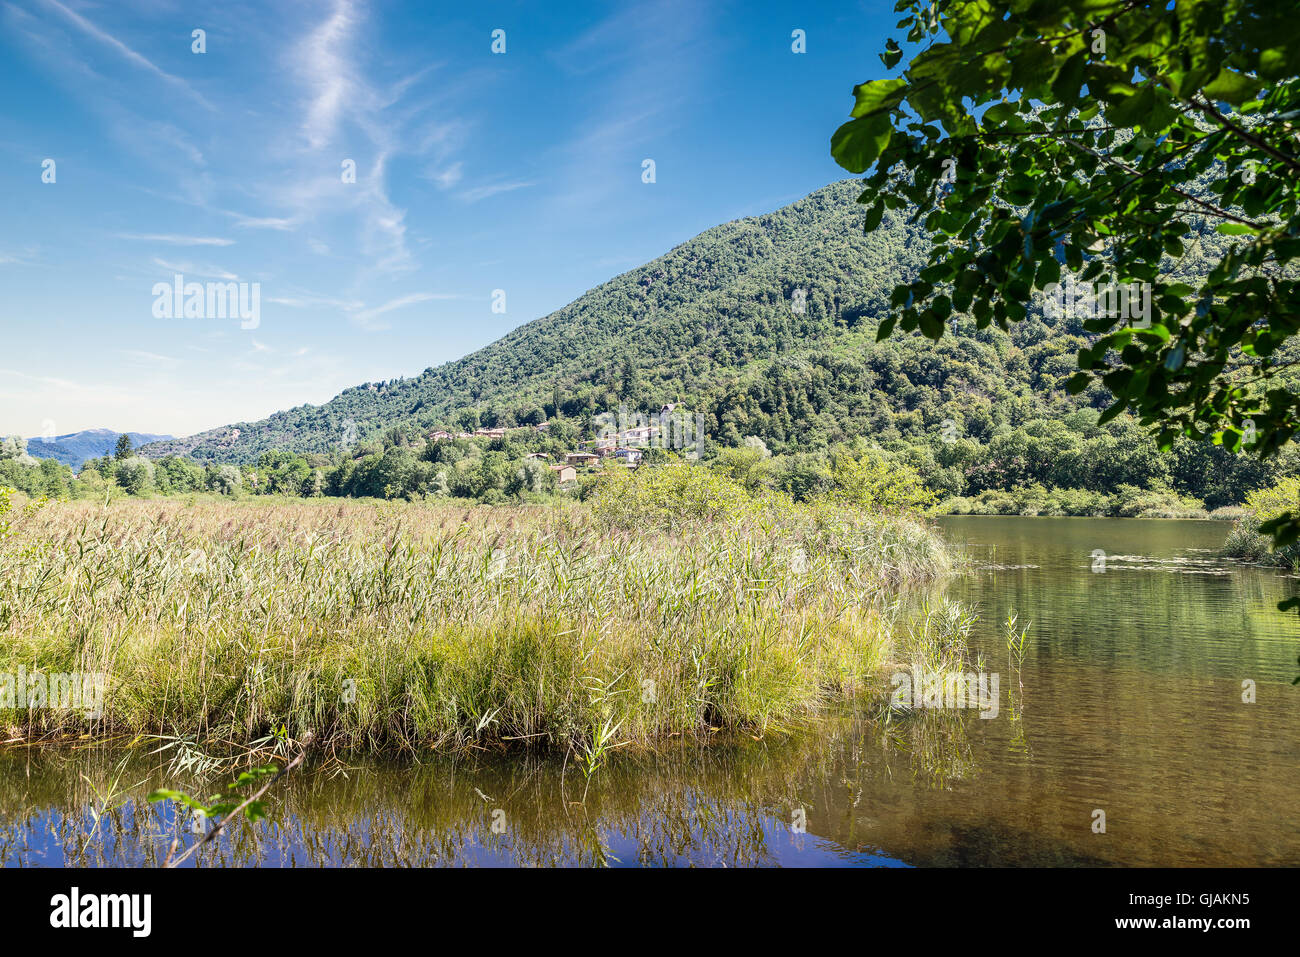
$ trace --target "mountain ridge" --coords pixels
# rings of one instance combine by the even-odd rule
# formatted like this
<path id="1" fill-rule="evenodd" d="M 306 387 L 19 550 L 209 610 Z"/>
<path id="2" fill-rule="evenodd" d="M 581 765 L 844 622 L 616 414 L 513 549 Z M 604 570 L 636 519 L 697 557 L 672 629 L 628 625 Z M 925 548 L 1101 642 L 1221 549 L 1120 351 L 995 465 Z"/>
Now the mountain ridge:
<path id="1" fill-rule="evenodd" d="M 54 436 L 50 439 L 35 437 L 27 439 L 27 454 L 39 459 L 53 459 L 77 469 L 88 459 L 100 457 L 113 452 L 120 434 L 129 435 L 133 446 L 138 447 L 151 443 L 172 441 L 175 437 L 165 434 L 134 432 L 123 432 L 107 429 L 86 429 L 77 432 Z"/>
<path id="2" fill-rule="evenodd" d="M 144 448 L 146 456 L 188 455 L 201 461 L 254 462 L 264 452 L 334 453 L 349 433 L 363 442 L 395 427 L 415 431 L 539 423 L 559 414 L 581 420 L 622 406 L 644 412 L 674 401 L 704 415 L 707 436 L 728 445 L 757 435 L 775 452 L 810 450 L 863 436 L 880 441 L 934 429 L 950 418 L 976 439 L 1035 415 L 1061 416 L 1086 405 L 1103 406 L 1108 396 L 1097 387 L 1075 398 L 1063 390 L 1079 347 L 1087 342 L 1078 320 L 1045 318 L 1039 309 L 1007 334 L 961 318 L 940 342 L 900 334 L 876 344 L 877 322 L 888 313 L 891 290 L 923 267 L 929 241 L 899 213 L 887 212 L 880 228 L 864 235 L 859 179 L 830 184 L 776 211 L 712 227 L 644 265 L 615 276 L 550 314 L 521 325 L 487 346 L 414 376 L 354 386 L 320 406 L 302 405 L 254 422 L 239 422 Z"/>

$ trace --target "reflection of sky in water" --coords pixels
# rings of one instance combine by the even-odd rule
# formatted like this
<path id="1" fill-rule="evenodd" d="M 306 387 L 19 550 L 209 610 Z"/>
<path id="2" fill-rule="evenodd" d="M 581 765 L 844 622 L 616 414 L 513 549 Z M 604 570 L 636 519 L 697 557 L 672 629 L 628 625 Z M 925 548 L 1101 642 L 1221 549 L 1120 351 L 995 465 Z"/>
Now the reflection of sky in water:
<path id="1" fill-rule="evenodd" d="M 289 865 L 762 866 L 1283 865 L 1300 863 L 1300 823 L 1291 812 L 1300 783 L 1300 689 L 1292 685 L 1300 643 L 1300 616 L 1277 613 L 1275 603 L 1300 589 L 1295 576 L 1219 562 L 1214 555 L 1228 529 L 1223 523 L 970 517 L 944 519 L 945 535 L 969 546 L 978 568 L 948 584 L 946 593 L 978 608 L 973 648 L 1002 679 L 999 717 L 929 712 L 884 725 L 849 707 L 796 737 L 696 747 L 681 741 L 640 759 L 622 755 L 594 776 L 586 808 L 580 803 L 583 781 L 557 762 L 512 758 L 433 759 L 419 766 L 367 765 L 345 775 L 299 774 L 267 795 L 269 819 L 254 830 L 235 824 L 202 863 Z M 85 843 L 93 794 L 82 773 L 103 792 L 113 775 L 114 754 L 0 751 L 0 864 L 156 864 L 171 846 L 175 811 L 138 801 L 152 786 L 187 787 L 146 765 L 122 776 L 136 800 L 107 816 L 98 839 Z M 1031 630 L 1022 672 L 1009 667 L 1002 622 L 1013 610 Z M 791 833 L 792 808 L 805 808 L 808 833 Z M 1241 682 L 1256 681 L 1257 702 L 1243 704 Z M 506 813 L 506 833 L 492 833 L 492 809 Z M 1096 808 L 1107 812 L 1106 834 L 1090 829 Z M 1098 548 L 1107 555 L 1106 572 L 1091 571 Z M 209 795 L 219 781 L 188 788 Z"/>
<path id="2" fill-rule="evenodd" d="M 811 832 L 797 833 L 770 814 L 731 809 L 722 814 L 696 806 L 715 819 L 707 826 L 666 829 L 648 821 L 637 827 L 587 828 L 575 835 L 560 835 L 545 849 L 517 844 L 509 832 L 494 834 L 487 820 L 479 830 L 472 825 L 440 840 L 410 828 L 408 822 L 386 816 L 379 824 L 362 816 L 349 818 L 343 827 L 306 828 L 290 814 L 288 820 L 263 822 L 255 840 L 240 826 L 233 841 L 203 852 L 202 866 L 230 865 L 289 866 L 387 865 L 500 867 L 569 864 L 610 866 L 671 866 L 906 867 L 905 863 L 873 849 L 849 849 Z M 130 802 L 96 832 L 93 817 L 44 808 L 30 813 L 22 827 L 5 822 L 1 856 L 6 866 L 156 866 L 165 859 L 173 840 L 174 808 L 159 804 L 155 810 Z M 720 824 L 728 838 L 715 844 L 707 835 Z M 180 853 L 197 837 L 186 831 L 177 847 Z M 193 856 L 181 866 L 197 866 Z"/>

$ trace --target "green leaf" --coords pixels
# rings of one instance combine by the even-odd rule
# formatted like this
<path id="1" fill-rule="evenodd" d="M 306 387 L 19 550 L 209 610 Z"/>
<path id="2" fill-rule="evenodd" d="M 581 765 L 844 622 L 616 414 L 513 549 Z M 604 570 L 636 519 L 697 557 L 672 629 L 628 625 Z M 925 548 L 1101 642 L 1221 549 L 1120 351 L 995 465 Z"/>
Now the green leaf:
<path id="1" fill-rule="evenodd" d="M 886 41 L 886 51 L 878 55 L 886 69 L 892 69 L 902 56 L 902 51 L 898 44 L 891 38 Z"/>
<path id="2" fill-rule="evenodd" d="M 158 789 L 151 792 L 146 798 L 151 802 L 162 800 L 172 800 L 209 817 L 212 811 L 208 806 L 185 793 L 168 789 Z"/>
<path id="3" fill-rule="evenodd" d="M 1285 512 L 1270 520 L 1261 523 L 1258 530 L 1263 534 L 1272 535 L 1275 548 L 1280 548 L 1295 542 L 1300 536 L 1300 516 L 1290 512 Z"/>
<path id="4" fill-rule="evenodd" d="M 1122 95 L 1109 105 L 1106 110 L 1106 117 L 1112 123 L 1119 126 L 1133 127 L 1138 125 L 1139 121 L 1153 110 L 1155 103 L 1155 94 L 1154 87 L 1148 83 L 1130 94 Z"/>
<path id="5" fill-rule="evenodd" d="M 902 99 L 908 84 L 906 80 L 900 79 L 871 80 L 854 88 L 855 104 L 850 116 L 857 118 L 870 117 L 893 109 Z"/>
<path id="6" fill-rule="evenodd" d="M 1011 82 L 1012 88 L 1022 89 L 1031 85 L 1039 84 L 1050 74 L 1053 57 L 1048 41 L 1024 43 L 1012 61 Z"/>
<path id="7" fill-rule="evenodd" d="M 1085 51 L 1081 50 L 1073 55 L 1061 66 L 1052 82 L 1051 91 L 1058 101 L 1068 106 L 1072 106 L 1080 100 L 1084 74 L 1087 60 Z"/>
<path id="8" fill-rule="evenodd" d="M 922 334 L 931 339 L 937 341 L 942 337 L 945 327 L 944 321 L 933 310 L 927 310 L 920 315 L 919 321 Z"/>
<path id="9" fill-rule="evenodd" d="M 1225 69 L 1220 70 L 1215 79 L 1204 87 L 1204 93 L 1213 100 L 1221 100 L 1233 105 L 1237 105 L 1255 96 L 1261 88 L 1261 80 L 1250 76 Z"/>
<path id="10" fill-rule="evenodd" d="M 1082 372 L 1077 372 L 1066 381 L 1065 388 L 1068 394 L 1076 395 L 1084 391 L 1092 381 L 1092 377 L 1088 373 Z"/>
<path id="11" fill-rule="evenodd" d="M 1017 116 L 1015 104 L 1007 102 L 1001 102 L 989 108 L 983 115 L 982 119 L 985 126 L 998 126 Z"/>
<path id="12" fill-rule="evenodd" d="M 864 232 L 870 232 L 876 229 L 879 225 L 883 216 L 883 203 L 877 202 L 867 212 L 864 222 Z"/>
<path id="13" fill-rule="evenodd" d="M 852 120 L 839 127 L 831 141 L 831 153 L 838 164 L 851 172 L 862 173 L 876 160 L 888 144 L 893 132 L 888 115 L 880 115 Z"/>
<path id="14" fill-rule="evenodd" d="M 1117 417 L 1123 410 L 1125 406 L 1124 402 L 1118 401 L 1102 412 L 1097 421 L 1097 425 L 1103 425 Z"/>

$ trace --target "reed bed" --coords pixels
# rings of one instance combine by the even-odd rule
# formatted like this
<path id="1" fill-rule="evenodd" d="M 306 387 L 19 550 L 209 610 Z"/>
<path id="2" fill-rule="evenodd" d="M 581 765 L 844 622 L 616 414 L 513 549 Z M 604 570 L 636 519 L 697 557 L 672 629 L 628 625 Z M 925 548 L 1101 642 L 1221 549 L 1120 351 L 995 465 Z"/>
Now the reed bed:
<path id="1" fill-rule="evenodd" d="M 165 501 L 57 502 L 8 514 L 8 536 L 0 536 L 0 671 L 104 673 L 109 677 L 102 713 L 93 717 L 68 709 L 0 707 L 0 731 L 25 741 L 80 735 L 154 735 L 213 748 L 240 748 L 269 736 L 326 749 L 415 750 L 519 746 L 566 749 L 589 772 L 615 747 L 651 745 L 667 736 L 784 731 L 876 680 L 893 653 L 899 592 L 943 576 L 951 559 L 933 530 L 915 521 L 789 509 L 736 521 L 699 521 L 670 528 L 609 523 L 584 504 L 540 507 L 460 507 L 330 500 L 243 503 Z"/>

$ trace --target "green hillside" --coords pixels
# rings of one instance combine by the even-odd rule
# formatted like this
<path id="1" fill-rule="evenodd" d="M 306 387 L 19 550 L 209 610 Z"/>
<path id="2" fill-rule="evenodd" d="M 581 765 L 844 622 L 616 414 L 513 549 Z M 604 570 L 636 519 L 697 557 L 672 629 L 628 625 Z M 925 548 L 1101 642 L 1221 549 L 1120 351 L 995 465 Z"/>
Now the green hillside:
<path id="1" fill-rule="evenodd" d="M 918 234 L 898 221 L 890 231 L 864 236 L 856 181 L 838 182 L 776 212 L 712 228 L 646 265 L 604 283 L 553 314 L 527 324 L 481 350 L 412 378 L 363 384 L 320 406 L 301 406 L 253 423 L 244 422 L 147 448 L 149 455 L 188 454 L 199 460 L 250 462 L 269 449 L 322 453 L 337 446 L 346 419 L 355 421 L 361 440 L 399 424 L 427 428 L 540 422 L 557 413 L 572 417 L 615 408 L 622 402 L 635 411 L 677 400 L 706 414 L 709 433 L 724 441 L 746 434 L 762 435 L 776 451 L 821 444 L 864 432 L 873 401 L 898 411 L 915 408 L 921 399 L 899 377 L 915 380 L 919 388 L 942 388 L 941 378 L 951 379 L 950 398 L 983 399 L 1000 406 L 1010 397 L 1000 395 L 1004 344 L 991 335 L 937 348 L 922 340 L 901 349 L 873 344 L 876 319 L 886 309 L 891 288 L 917 266 Z M 795 289 L 807 290 L 806 310 L 799 315 L 790 308 Z"/>
<path id="2" fill-rule="evenodd" d="M 592 417 L 625 406 L 632 412 L 651 412 L 672 401 L 702 415 L 710 453 L 758 439 L 783 460 L 790 488 L 826 480 L 825 451 L 877 445 L 915 469 L 929 488 L 974 510 L 1113 511 L 1145 489 L 1162 493 L 1152 513 L 1237 504 L 1250 491 L 1300 468 L 1295 451 L 1266 463 L 1183 438 L 1167 456 L 1128 415 L 1099 428 L 1096 419 L 1111 398 L 1100 385 L 1073 397 L 1064 388 L 1086 339 L 1079 318 L 1054 318 L 1038 304 L 1007 333 L 960 317 L 938 344 L 918 335 L 874 341 L 894 286 L 917 271 L 926 241 L 900 217 L 888 212 L 882 229 L 863 234 L 859 181 L 837 182 L 775 212 L 713 228 L 470 355 L 408 379 L 366 384 L 346 391 L 321 407 L 306 406 L 146 448 L 143 453 L 281 470 L 286 452 L 310 458 L 292 470 L 325 469 L 324 487 L 345 494 L 423 493 L 444 485 L 418 477 L 457 452 L 420 451 L 431 431 L 537 424 L 562 418 L 546 450 L 553 455 L 590 434 Z M 1168 265 L 1190 278 L 1214 257 L 1222 238 L 1200 224 L 1183 259 Z M 1087 489 L 1091 499 L 1038 504 L 1041 489 Z M 494 474 L 465 487 L 503 490 L 509 483 Z M 379 468 L 380 452 L 396 447 L 406 451 Z M 353 475 L 351 461 L 367 455 L 373 467 Z M 506 452 L 511 461 L 532 447 L 514 443 Z M 407 460 L 431 463 L 413 471 Z"/>

